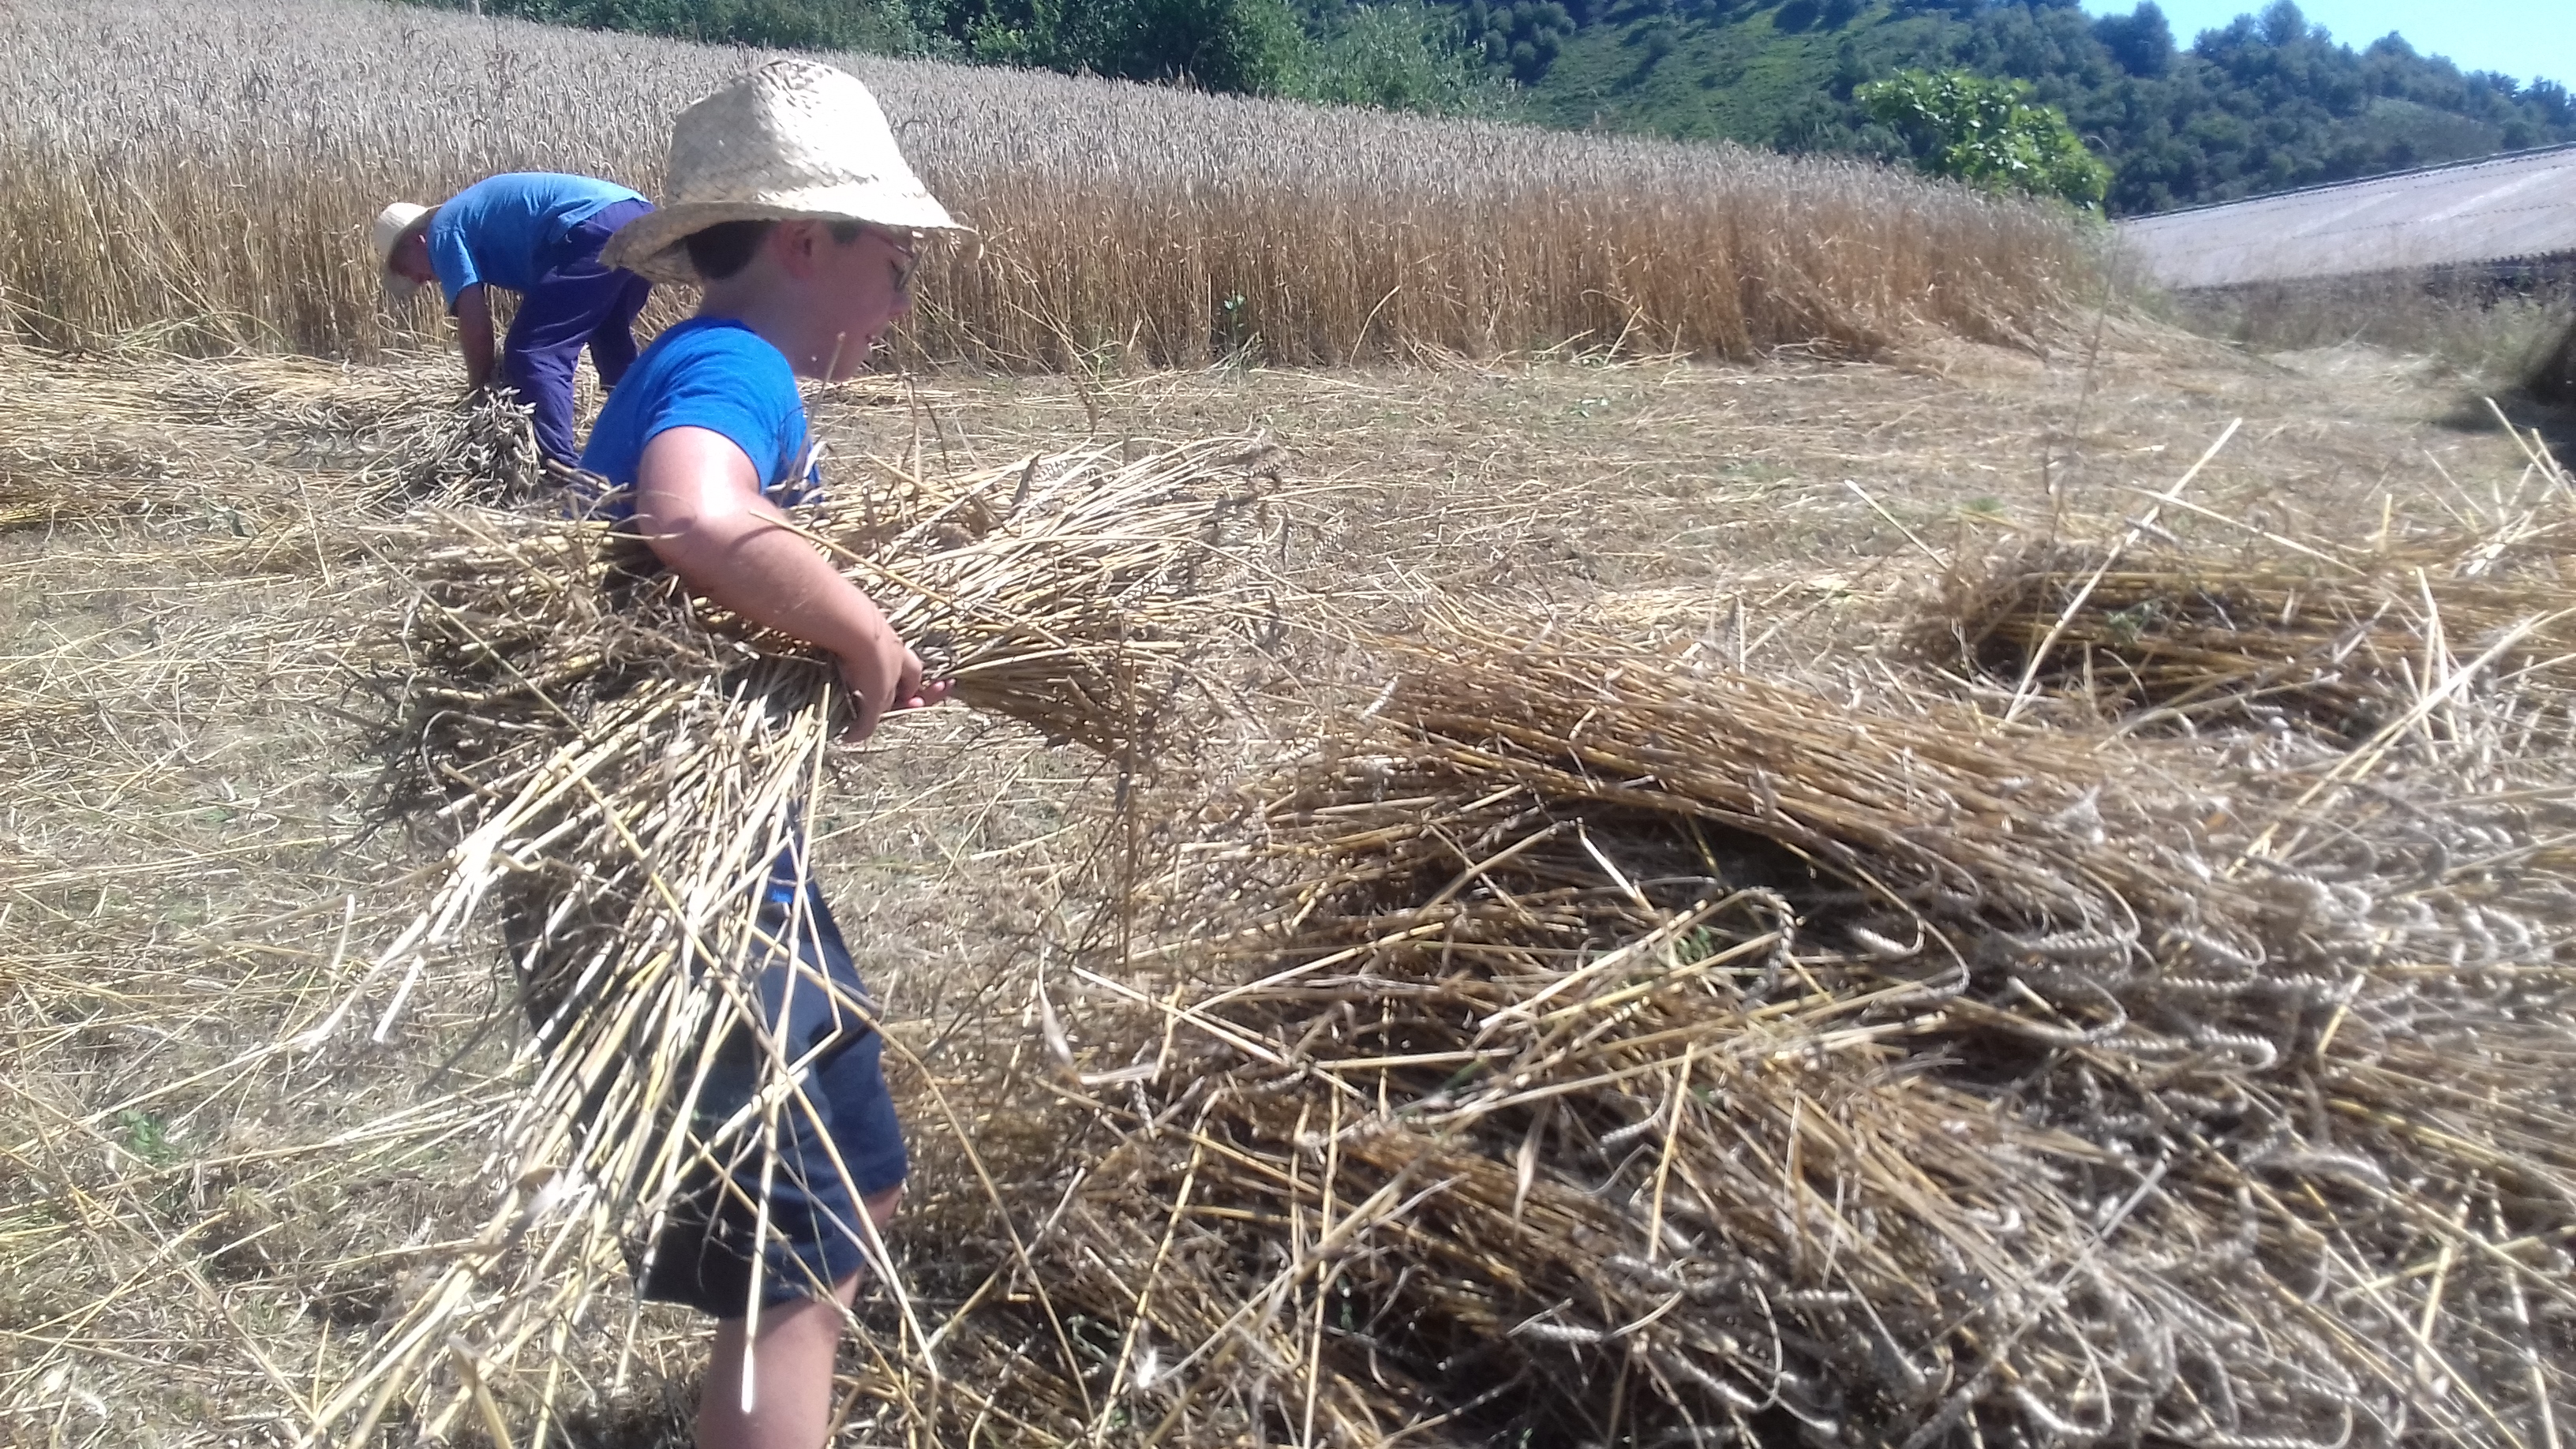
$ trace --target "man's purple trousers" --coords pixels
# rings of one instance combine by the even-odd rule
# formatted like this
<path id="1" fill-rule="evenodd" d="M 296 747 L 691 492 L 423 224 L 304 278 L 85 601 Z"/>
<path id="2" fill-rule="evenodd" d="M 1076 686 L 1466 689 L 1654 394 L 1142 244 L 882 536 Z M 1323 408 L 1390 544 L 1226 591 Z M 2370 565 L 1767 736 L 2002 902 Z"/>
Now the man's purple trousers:
<path id="1" fill-rule="evenodd" d="M 573 380 L 579 354 L 586 345 L 603 387 L 614 388 L 638 354 L 630 325 L 650 294 L 650 281 L 632 272 L 602 266 L 598 253 L 616 229 L 653 208 L 641 200 L 616 203 L 567 229 L 535 286 L 524 295 L 505 339 L 500 371 L 504 379 L 532 409 L 536 437 L 545 455 L 571 465 L 580 455 L 573 437 Z"/>

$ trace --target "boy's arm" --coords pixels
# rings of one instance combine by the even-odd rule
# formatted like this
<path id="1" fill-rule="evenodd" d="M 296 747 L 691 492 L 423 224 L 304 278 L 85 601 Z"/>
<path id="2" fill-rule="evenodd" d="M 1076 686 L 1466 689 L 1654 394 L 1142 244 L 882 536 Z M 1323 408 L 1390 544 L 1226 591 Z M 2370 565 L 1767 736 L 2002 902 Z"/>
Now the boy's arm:
<path id="1" fill-rule="evenodd" d="M 481 388 L 490 381 L 494 373 L 495 353 L 492 323 L 485 284 L 477 282 L 464 288 L 458 295 L 454 312 L 467 371 L 468 391 Z"/>
<path id="2" fill-rule="evenodd" d="M 834 654 L 858 713 L 855 735 L 865 737 L 887 709 L 922 706 L 945 696 L 945 685 L 924 688 L 921 663 L 866 594 L 839 574 L 760 492 L 758 474 L 742 450 L 722 434 L 697 427 L 674 427 L 649 441 L 639 463 L 635 521 L 654 552 L 693 591 L 764 626 L 806 641 Z"/>

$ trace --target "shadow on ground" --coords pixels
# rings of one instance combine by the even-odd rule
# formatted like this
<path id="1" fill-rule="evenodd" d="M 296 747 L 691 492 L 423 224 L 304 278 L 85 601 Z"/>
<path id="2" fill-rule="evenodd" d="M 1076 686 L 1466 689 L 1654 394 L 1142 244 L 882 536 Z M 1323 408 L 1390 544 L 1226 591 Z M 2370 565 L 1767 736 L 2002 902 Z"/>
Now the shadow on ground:
<path id="1" fill-rule="evenodd" d="M 2555 396 L 2532 390 L 2518 390 L 2489 398 L 2482 395 L 2463 398 L 2457 407 L 2435 419 L 2437 426 L 2469 433 L 2498 431 L 2498 414 L 2525 434 L 2535 434 L 2554 456 L 2562 461 L 2576 457 L 2576 392 L 2562 391 Z"/>

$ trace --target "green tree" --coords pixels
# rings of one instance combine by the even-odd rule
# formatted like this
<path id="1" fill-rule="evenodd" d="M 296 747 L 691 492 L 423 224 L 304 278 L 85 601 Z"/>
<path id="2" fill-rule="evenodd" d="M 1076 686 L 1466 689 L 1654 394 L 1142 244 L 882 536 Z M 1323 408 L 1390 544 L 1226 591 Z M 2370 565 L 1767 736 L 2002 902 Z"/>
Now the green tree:
<path id="1" fill-rule="evenodd" d="M 1486 66 L 1481 50 L 1468 49 L 1457 13 L 1408 0 L 1380 4 L 1316 6 L 1307 23 L 1314 40 L 1303 63 L 1304 77 L 1293 91 L 1300 99 L 1440 114 L 1495 114 L 1508 104 L 1508 82 L 1499 81 Z"/>
<path id="2" fill-rule="evenodd" d="M 1149 81 L 1184 81 L 1211 90 L 1272 94 L 1292 90 L 1301 74 L 1305 36 L 1284 0 L 948 0 L 937 6 L 935 25 L 978 60 Z"/>
<path id="3" fill-rule="evenodd" d="M 2017 80 L 1990 80 L 1965 71 L 1934 73 L 1910 71 L 1856 88 L 1853 95 L 1865 113 L 1906 140 L 1918 171 L 1990 188 L 2060 198 L 2084 208 L 2099 208 L 2108 190 L 2111 169 L 2087 150 L 2060 111 L 2031 102 L 2031 86 Z"/>

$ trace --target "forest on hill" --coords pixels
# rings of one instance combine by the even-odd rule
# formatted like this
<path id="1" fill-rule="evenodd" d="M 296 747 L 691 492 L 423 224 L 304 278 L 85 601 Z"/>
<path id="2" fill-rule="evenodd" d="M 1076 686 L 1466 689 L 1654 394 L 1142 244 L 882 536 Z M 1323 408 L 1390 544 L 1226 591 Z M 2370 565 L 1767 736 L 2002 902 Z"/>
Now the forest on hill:
<path id="1" fill-rule="evenodd" d="M 2560 81 L 2464 70 L 2391 34 L 2355 47 L 2314 24 L 2289 0 L 2192 37 L 2178 37 L 2152 0 L 2125 15 L 2089 17 L 2067 0 L 1099 0 L 485 0 L 485 10 L 577 25 L 760 44 L 925 54 L 1395 109 L 1508 116 L 1557 127 L 1724 139 L 1779 149 L 1903 158 L 1905 141 L 1868 118 L 1853 91 L 1902 70 L 1956 70 L 2028 83 L 2036 100 L 2059 109 L 2112 172 L 2107 210 L 2136 214 L 2576 139 L 2576 100 Z"/>
<path id="2" fill-rule="evenodd" d="M 1519 61 L 1524 108 L 1540 121 L 1724 138 L 1785 149 L 1902 155 L 1896 139 L 1871 124 L 1851 99 L 1855 87 L 1903 68 L 1954 69 L 2029 82 L 2037 99 L 2059 109 L 2114 173 L 2107 205 L 2114 214 L 2140 213 L 2576 139 L 2576 102 L 2562 83 L 2464 71 L 2390 34 L 2355 49 L 2312 23 L 2288 0 L 2191 38 L 2177 38 L 2152 0 L 2127 15 L 2088 17 L 2071 2 L 1966 0 L 1673 0 L 1673 4 L 1542 0 L 1531 52 Z M 1485 51 L 1497 50 L 1489 21 Z"/>

